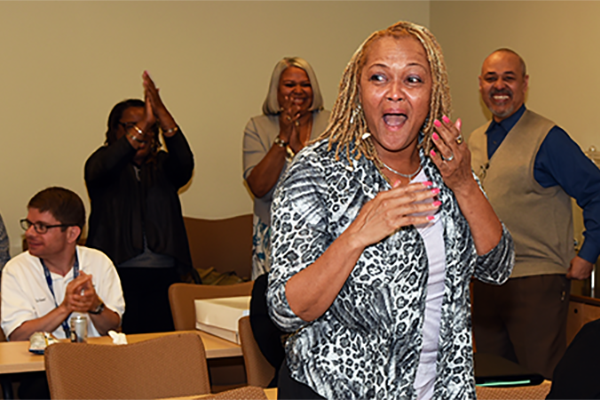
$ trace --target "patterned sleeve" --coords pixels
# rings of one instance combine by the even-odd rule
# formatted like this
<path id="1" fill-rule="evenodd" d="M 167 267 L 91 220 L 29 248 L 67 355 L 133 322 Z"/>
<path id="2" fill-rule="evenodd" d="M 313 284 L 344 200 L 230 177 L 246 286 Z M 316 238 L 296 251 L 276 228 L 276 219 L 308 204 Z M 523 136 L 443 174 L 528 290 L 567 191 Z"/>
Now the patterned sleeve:
<path id="1" fill-rule="evenodd" d="M 285 292 L 286 283 L 291 277 L 317 260 L 333 240 L 328 231 L 329 220 L 326 202 L 327 184 L 324 178 L 324 170 L 315 153 L 303 152 L 297 156 L 277 188 L 272 206 L 272 235 L 271 252 L 272 261 L 267 298 L 271 318 L 282 330 L 292 332 L 309 323 L 295 315 L 288 304 Z"/>
<path id="2" fill-rule="evenodd" d="M 514 245 L 511 235 L 502 223 L 503 231 L 502 236 L 496 247 L 484 255 L 478 256 L 474 274 L 476 278 L 483 282 L 498 285 L 505 283 L 508 279 L 513 269 L 515 260 Z"/>

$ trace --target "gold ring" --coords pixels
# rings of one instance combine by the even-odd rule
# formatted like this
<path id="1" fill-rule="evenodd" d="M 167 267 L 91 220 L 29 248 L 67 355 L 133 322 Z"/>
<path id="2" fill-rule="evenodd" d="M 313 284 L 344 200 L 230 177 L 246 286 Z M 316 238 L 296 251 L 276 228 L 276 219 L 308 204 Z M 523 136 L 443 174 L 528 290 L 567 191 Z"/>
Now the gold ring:
<path id="1" fill-rule="evenodd" d="M 458 137 L 456 139 L 456 143 L 459 145 L 463 143 L 463 139 L 462 135 L 458 135 Z"/>
<path id="2" fill-rule="evenodd" d="M 289 116 L 286 117 L 287 121 L 291 121 L 291 117 Z"/>
<path id="3" fill-rule="evenodd" d="M 295 126 L 298 127 L 299 127 L 300 124 L 299 121 L 295 120 L 297 121 L 294 121 Z"/>

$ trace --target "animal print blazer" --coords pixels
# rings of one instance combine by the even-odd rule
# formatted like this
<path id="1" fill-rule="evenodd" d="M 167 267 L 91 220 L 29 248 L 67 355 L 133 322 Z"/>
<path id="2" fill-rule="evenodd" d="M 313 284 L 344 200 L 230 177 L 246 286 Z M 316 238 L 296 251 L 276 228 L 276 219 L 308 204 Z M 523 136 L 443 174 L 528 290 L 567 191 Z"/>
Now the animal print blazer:
<path id="1" fill-rule="evenodd" d="M 414 226 L 403 228 L 381 241 L 366 248 L 332 305 L 322 316 L 311 322 L 304 321 L 291 311 L 285 295 L 285 285 L 292 276 L 314 262 L 357 216 L 362 206 L 379 192 L 391 188 L 372 162 L 363 158 L 349 163 L 344 153 L 335 161 L 334 149 L 327 151 L 328 141 L 324 140 L 306 147 L 291 165 L 277 188 L 272 208 L 272 270 L 269 277 L 268 300 L 271 318 L 285 331 L 294 332 L 286 342 L 287 363 L 293 378 L 328 399 L 417 399 L 413 385 L 420 357 L 428 272 L 428 262 L 423 240 Z M 506 228 L 497 247 L 481 257 L 477 255 L 469 227 L 451 190 L 446 186 L 433 162 L 421 152 L 421 164 L 429 180 L 441 190 L 438 197 L 442 204 L 439 211 L 443 223 L 446 260 L 446 267 L 438 349 L 434 399 L 460 399 L 475 398 L 472 353 L 469 283 L 473 275 L 483 282 L 501 284 L 508 279 L 515 261 L 512 239 Z"/>

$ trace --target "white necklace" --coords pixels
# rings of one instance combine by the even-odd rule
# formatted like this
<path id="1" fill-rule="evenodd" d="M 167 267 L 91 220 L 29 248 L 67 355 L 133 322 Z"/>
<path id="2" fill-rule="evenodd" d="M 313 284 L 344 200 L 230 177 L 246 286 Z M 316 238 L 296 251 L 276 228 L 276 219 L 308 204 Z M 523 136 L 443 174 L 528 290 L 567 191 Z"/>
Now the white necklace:
<path id="1" fill-rule="evenodd" d="M 404 174 L 393 169 L 384 163 L 383 161 L 379 160 L 384 167 L 390 171 L 398 175 L 409 179 L 410 180 L 419 173 L 421 169 L 421 165 L 419 165 L 417 169 L 414 173 L 410 174 Z"/>

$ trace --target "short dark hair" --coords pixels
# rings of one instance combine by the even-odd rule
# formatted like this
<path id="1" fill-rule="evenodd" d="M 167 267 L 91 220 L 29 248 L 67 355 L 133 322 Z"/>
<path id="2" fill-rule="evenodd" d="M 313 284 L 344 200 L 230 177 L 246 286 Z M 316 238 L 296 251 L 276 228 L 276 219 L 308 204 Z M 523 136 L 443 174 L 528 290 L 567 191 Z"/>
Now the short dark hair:
<path id="1" fill-rule="evenodd" d="M 74 191 L 60 187 L 50 187 L 39 192 L 31 198 L 28 204 L 28 208 L 34 208 L 42 212 L 50 212 L 56 220 L 62 224 L 81 227 L 82 231 L 85 224 L 85 207 L 80 197 Z"/>

